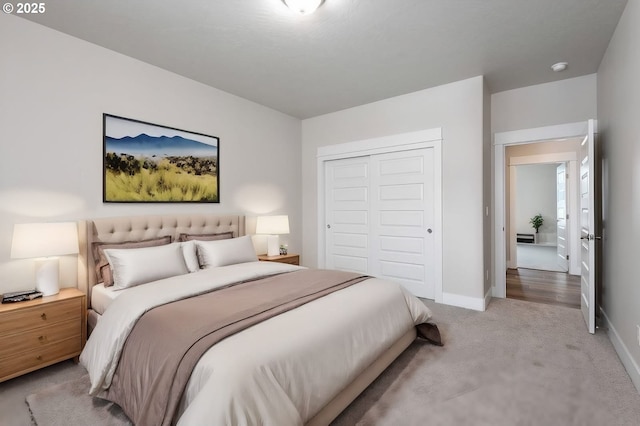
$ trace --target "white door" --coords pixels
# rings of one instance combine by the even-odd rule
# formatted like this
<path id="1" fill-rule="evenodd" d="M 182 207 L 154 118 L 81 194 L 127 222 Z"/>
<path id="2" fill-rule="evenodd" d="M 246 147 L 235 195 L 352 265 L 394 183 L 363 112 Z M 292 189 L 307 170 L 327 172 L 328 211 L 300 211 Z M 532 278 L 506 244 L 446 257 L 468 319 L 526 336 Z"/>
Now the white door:
<path id="1" fill-rule="evenodd" d="M 440 229 L 435 229 L 435 205 L 434 148 L 426 148 L 391 153 L 329 161 L 325 161 L 325 264 L 327 268 L 363 273 L 401 283 L 416 296 L 434 299 L 436 275 L 435 234 Z"/>
<path id="2" fill-rule="evenodd" d="M 580 162 L 580 218 L 581 252 L 581 308 L 589 333 L 595 333 L 595 306 L 596 300 L 595 287 L 595 244 L 596 238 L 595 219 L 595 177 L 594 173 L 595 159 L 595 120 L 588 120 L 588 133 L 581 144 Z"/>
<path id="3" fill-rule="evenodd" d="M 562 163 L 557 166 L 557 178 L 556 182 L 557 198 L 557 262 L 562 271 L 568 271 L 568 241 L 567 218 L 567 204 L 566 189 L 567 185 L 566 180 L 568 176 L 566 168 L 566 163 Z"/>
<path id="4" fill-rule="evenodd" d="M 371 156 L 371 253 L 370 262 L 372 275 L 398 282 L 418 297 L 434 299 L 435 293 L 435 243 L 434 232 L 440 232 L 434 226 L 434 148 L 426 148 Z"/>
<path id="5" fill-rule="evenodd" d="M 365 274 L 369 273 L 369 209 L 370 201 L 369 196 L 370 158 L 366 156 L 325 162 L 326 243 L 325 260 L 327 268 L 357 272 Z"/>

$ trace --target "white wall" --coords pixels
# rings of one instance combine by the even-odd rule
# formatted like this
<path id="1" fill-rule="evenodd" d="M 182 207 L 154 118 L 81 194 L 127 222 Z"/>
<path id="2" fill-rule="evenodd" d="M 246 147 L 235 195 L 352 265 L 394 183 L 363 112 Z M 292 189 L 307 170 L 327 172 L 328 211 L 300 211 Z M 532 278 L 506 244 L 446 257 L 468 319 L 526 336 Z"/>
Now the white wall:
<path id="1" fill-rule="evenodd" d="M 541 214 L 543 218 L 543 224 L 539 229 L 539 243 L 555 243 L 556 237 L 556 168 L 557 164 L 534 164 L 515 166 L 517 175 L 516 192 L 516 215 L 514 223 L 517 233 L 535 233 L 535 230 L 530 223 L 530 219 L 537 214 Z"/>
<path id="2" fill-rule="evenodd" d="M 586 76 L 526 87 L 493 94 L 491 98 L 491 116 L 493 133 L 525 129 L 584 121 L 597 117 L 597 83 L 596 73 Z"/>
<path id="3" fill-rule="evenodd" d="M 470 79 L 409 94 L 305 120 L 302 125 L 303 250 L 303 264 L 310 266 L 317 265 L 317 181 L 316 158 L 318 147 L 408 132 L 441 127 L 443 132 L 443 254 L 443 296 L 445 303 L 472 306 L 484 298 L 483 241 L 483 77 L 475 77 Z"/>
<path id="4" fill-rule="evenodd" d="M 33 287 L 33 262 L 29 260 L 9 260 L 13 223 L 45 221 L 64 221 L 85 218 L 139 214 L 210 213 L 214 214 L 233 213 L 252 215 L 271 213 L 289 214 L 292 234 L 283 237 L 291 252 L 299 252 L 301 244 L 300 120 L 141 62 L 11 15 L 0 14 L 0 277 L 0 292 Z M 104 112 L 220 137 L 220 204 L 102 204 L 102 116 Z M 76 285 L 75 257 L 68 256 L 62 259 L 62 278 L 66 287 Z"/>
<path id="5" fill-rule="evenodd" d="M 640 0 L 629 0 L 625 10 L 598 70 L 598 87 L 599 135 L 603 151 L 604 185 L 604 269 L 602 299 L 602 306 L 610 336 L 623 363 L 640 392 L 640 350 L 637 327 L 640 323 L 640 288 L 638 274 L 638 243 L 640 237 L 640 88 Z"/>

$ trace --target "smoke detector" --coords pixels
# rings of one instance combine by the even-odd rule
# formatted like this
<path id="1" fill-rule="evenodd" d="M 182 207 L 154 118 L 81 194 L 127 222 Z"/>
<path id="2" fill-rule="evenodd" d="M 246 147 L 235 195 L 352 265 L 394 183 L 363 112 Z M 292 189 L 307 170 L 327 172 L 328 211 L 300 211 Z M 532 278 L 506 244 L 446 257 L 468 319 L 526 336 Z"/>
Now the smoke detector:
<path id="1" fill-rule="evenodd" d="M 568 63 L 566 62 L 560 62 L 553 64 L 551 67 L 554 72 L 561 72 L 567 69 Z"/>

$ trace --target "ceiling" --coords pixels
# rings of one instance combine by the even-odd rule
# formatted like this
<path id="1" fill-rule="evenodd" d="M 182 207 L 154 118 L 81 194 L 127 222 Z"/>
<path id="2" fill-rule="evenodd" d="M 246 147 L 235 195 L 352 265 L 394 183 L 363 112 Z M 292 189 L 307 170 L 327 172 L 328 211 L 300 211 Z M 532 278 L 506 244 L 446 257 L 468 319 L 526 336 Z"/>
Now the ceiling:
<path id="1" fill-rule="evenodd" d="M 328 0 L 311 16 L 294 15 L 278 0 L 57 0 L 46 3 L 45 14 L 25 16 L 30 20 L 302 119 L 484 74 L 491 93 L 557 80 L 595 73 L 626 4 L 627 0 Z M 560 61 L 569 62 L 568 70 L 554 73 L 549 66 Z"/>

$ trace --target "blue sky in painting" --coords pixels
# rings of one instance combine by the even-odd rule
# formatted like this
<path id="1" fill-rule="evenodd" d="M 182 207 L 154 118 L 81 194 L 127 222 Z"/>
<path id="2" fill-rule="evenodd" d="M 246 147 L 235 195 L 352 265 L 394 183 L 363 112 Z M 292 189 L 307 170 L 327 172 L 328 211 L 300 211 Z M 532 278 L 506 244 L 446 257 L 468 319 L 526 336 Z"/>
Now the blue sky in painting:
<path id="1" fill-rule="evenodd" d="M 218 148 L 214 146 L 177 136 L 170 137 L 164 136 L 155 137 L 145 134 L 141 134 L 134 137 L 126 136 L 119 139 L 108 137 L 106 139 L 106 152 L 124 153 L 136 156 L 158 157 L 175 156 L 189 156 L 202 157 L 217 156 Z"/>
<path id="2" fill-rule="evenodd" d="M 173 129 L 146 123 L 129 120 L 106 115 L 106 122 L 105 134 L 106 152 L 124 153 L 136 156 L 158 157 L 173 156 L 189 156 L 203 157 L 218 156 L 218 139 L 210 136 Z"/>

